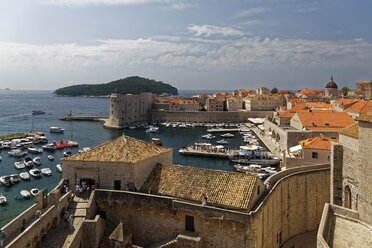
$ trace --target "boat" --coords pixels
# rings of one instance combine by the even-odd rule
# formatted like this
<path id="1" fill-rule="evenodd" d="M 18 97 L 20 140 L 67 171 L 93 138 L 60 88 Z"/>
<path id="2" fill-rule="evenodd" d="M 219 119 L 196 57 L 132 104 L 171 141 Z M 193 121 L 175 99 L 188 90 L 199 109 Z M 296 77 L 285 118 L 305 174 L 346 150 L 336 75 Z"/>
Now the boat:
<path id="1" fill-rule="evenodd" d="M 38 154 L 43 152 L 43 149 L 34 147 L 29 147 L 27 150 L 31 153 Z"/>
<path id="2" fill-rule="evenodd" d="M 68 151 L 63 153 L 65 158 L 66 157 L 72 156 L 72 152 L 71 151 Z"/>
<path id="3" fill-rule="evenodd" d="M 50 127 L 49 130 L 51 133 L 63 133 L 64 131 L 64 129 L 60 127 Z"/>
<path id="4" fill-rule="evenodd" d="M 58 148 L 56 148 L 54 143 L 52 143 L 42 146 L 43 150 L 48 151 L 54 151 Z"/>
<path id="5" fill-rule="evenodd" d="M 2 161 L 2 156 L 0 156 L 0 161 Z"/>
<path id="6" fill-rule="evenodd" d="M 202 138 L 209 139 L 213 139 L 216 137 L 211 134 L 205 134 L 207 135 L 202 135 Z"/>
<path id="7" fill-rule="evenodd" d="M 28 172 L 23 172 L 19 174 L 19 175 L 22 180 L 27 180 L 25 181 L 30 180 L 30 176 Z"/>
<path id="8" fill-rule="evenodd" d="M 46 176 L 51 176 L 52 174 L 51 170 L 49 169 L 51 168 L 43 168 L 42 170 L 41 168 L 41 173 Z"/>
<path id="9" fill-rule="evenodd" d="M 168 128 L 172 125 L 170 124 L 169 123 L 165 125 L 166 127 L 167 128 Z"/>
<path id="10" fill-rule="evenodd" d="M 26 198 L 30 198 L 31 194 L 29 191 L 25 190 L 22 190 L 21 189 L 20 194 L 22 197 L 28 199 Z"/>
<path id="11" fill-rule="evenodd" d="M 48 159 L 52 161 L 54 160 L 54 157 L 52 155 L 48 155 Z"/>
<path id="12" fill-rule="evenodd" d="M 38 188 L 33 188 L 34 189 L 31 189 L 30 193 L 32 193 L 30 194 L 34 196 L 34 197 L 40 192 Z"/>
<path id="13" fill-rule="evenodd" d="M 159 127 L 151 126 L 150 127 L 150 128 L 146 130 L 146 133 L 150 133 L 157 132 L 159 131 Z"/>
<path id="14" fill-rule="evenodd" d="M 228 144 L 228 143 L 225 139 L 221 139 L 221 140 L 216 141 L 216 143 L 221 144 Z"/>
<path id="15" fill-rule="evenodd" d="M 152 138 L 152 144 L 153 144 L 157 145 L 162 146 L 163 142 L 158 138 Z"/>
<path id="16" fill-rule="evenodd" d="M 77 141 L 69 140 L 68 139 L 67 144 L 73 147 L 78 147 L 79 145 L 79 143 Z"/>
<path id="17" fill-rule="evenodd" d="M 11 181 L 14 185 L 14 183 L 19 183 L 20 182 L 20 178 L 18 174 L 12 174 L 10 175 L 11 179 Z"/>
<path id="18" fill-rule="evenodd" d="M 56 167 L 58 171 L 62 173 L 62 165 L 61 164 L 57 164 Z"/>
<path id="19" fill-rule="evenodd" d="M 131 130 L 138 128 L 135 126 L 130 126 L 129 129 L 133 129 Z"/>
<path id="20" fill-rule="evenodd" d="M 32 169 L 33 167 L 33 163 L 32 158 L 28 157 L 27 156 L 24 160 L 24 162 L 25 166 L 29 169 Z"/>
<path id="21" fill-rule="evenodd" d="M 22 149 L 15 149 L 10 151 L 7 153 L 11 156 L 17 157 L 21 157 L 27 154 L 27 152 L 25 151 L 20 150 Z"/>
<path id="22" fill-rule="evenodd" d="M 231 138 L 235 136 L 234 135 L 230 133 L 225 133 L 227 134 L 222 134 L 221 137 L 227 138 Z"/>
<path id="23" fill-rule="evenodd" d="M 236 154 L 229 156 L 229 158 L 232 162 L 237 163 L 247 164 L 270 165 L 274 165 L 279 163 L 280 162 L 280 158 L 275 156 L 271 156 L 269 152 L 263 150 L 263 148 L 259 146 L 241 146 L 239 152 Z"/>
<path id="24" fill-rule="evenodd" d="M 29 172 L 31 176 L 38 178 L 42 177 L 41 176 L 41 171 L 39 169 L 35 168 L 36 169 L 31 169 Z"/>
<path id="25" fill-rule="evenodd" d="M 40 157 L 34 157 L 36 158 L 32 158 L 34 159 L 32 160 L 35 165 L 41 165 L 42 162 Z"/>
<path id="26" fill-rule="evenodd" d="M 40 115 L 45 114 L 45 112 L 40 110 L 33 110 L 32 113 L 32 115 Z"/>
<path id="27" fill-rule="evenodd" d="M 25 163 L 22 161 L 16 161 L 14 164 L 16 169 L 24 169 L 25 167 Z"/>
<path id="28" fill-rule="evenodd" d="M 5 205 L 7 202 L 7 200 L 5 196 L 1 193 L 0 194 L 0 205 Z"/>
<path id="29" fill-rule="evenodd" d="M 3 185 L 7 187 L 11 186 L 11 177 L 9 176 L 2 176 L 4 177 L 0 177 L 0 181 Z"/>

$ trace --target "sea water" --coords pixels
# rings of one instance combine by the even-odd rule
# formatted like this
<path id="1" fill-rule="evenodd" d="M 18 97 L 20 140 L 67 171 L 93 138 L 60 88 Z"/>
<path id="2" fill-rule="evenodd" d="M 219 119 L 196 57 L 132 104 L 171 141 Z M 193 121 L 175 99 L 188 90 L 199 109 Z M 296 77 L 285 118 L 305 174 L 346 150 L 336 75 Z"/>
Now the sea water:
<path id="1" fill-rule="evenodd" d="M 36 131 L 44 132 L 49 142 L 72 139 L 79 142 L 79 148 L 74 148 L 70 150 L 74 154 L 84 147 L 94 147 L 109 140 L 116 138 L 123 134 L 150 142 L 153 137 L 160 138 L 164 146 L 173 148 L 173 164 L 178 164 L 212 169 L 233 170 L 232 166 L 227 159 L 220 158 L 200 157 L 180 155 L 177 151 L 182 147 L 188 146 L 198 142 L 210 142 L 214 145 L 216 140 L 222 139 L 219 134 L 215 134 L 216 138 L 213 141 L 202 139 L 201 135 L 206 134 L 207 127 L 167 128 L 161 125 L 158 133 L 146 133 L 145 129 L 123 130 L 113 130 L 103 128 L 103 124 L 99 122 L 75 121 L 62 121 L 58 119 L 69 115 L 71 110 L 72 115 L 87 116 L 109 116 L 109 98 L 58 97 L 47 91 L 0 91 L 0 135 L 19 132 Z M 33 199 L 25 200 L 16 200 L 15 198 L 23 189 L 30 190 L 36 187 L 47 192 L 53 189 L 61 179 L 61 174 L 56 169 L 56 165 L 60 163 L 64 150 L 58 150 L 51 153 L 45 151 L 41 154 L 27 154 L 28 157 L 40 156 L 43 163 L 35 168 L 42 168 L 49 167 L 54 175 L 47 177 L 42 175 L 40 179 L 31 178 L 29 182 L 23 181 L 8 188 L 0 185 L 0 192 L 7 196 L 8 204 L 0 207 L 0 228 L 23 211 L 33 204 Z M 3 159 L 0 163 L 0 176 L 23 172 L 27 169 L 17 170 L 14 166 L 14 162 L 20 159 L 8 156 L 8 150 L 0 150 L 0 154 Z M 234 138 L 228 139 L 230 149 L 237 148 L 244 144 L 241 136 L 235 134 Z M 48 128 L 52 126 L 59 126 L 66 130 L 61 134 L 50 133 Z M 39 110 L 47 112 L 42 115 L 31 115 L 32 110 Z M 47 157 L 50 153 L 55 157 L 55 161 L 49 161 Z"/>

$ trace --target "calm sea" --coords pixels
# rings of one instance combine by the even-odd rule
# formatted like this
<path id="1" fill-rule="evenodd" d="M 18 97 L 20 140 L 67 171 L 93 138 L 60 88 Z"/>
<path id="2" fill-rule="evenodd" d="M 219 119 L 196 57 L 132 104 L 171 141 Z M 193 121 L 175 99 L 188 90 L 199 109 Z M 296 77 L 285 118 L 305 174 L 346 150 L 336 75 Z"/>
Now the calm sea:
<path id="1" fill-rule="evenodd" d="M 123 130 L 111 130 L 103 128 L 102 123 L 94 122 L 70 122 L 60 121 L 59 118 L 67 116 L 71 111 L 73 115 L 109 116 L 109 98 L 103 98 L 55 97 L 50 91 L 8 91 L 0 90 L 0 136 L 10 133 L 23 132 L 34 130 L 44 132 L 49 141 L 55 141 L 66 140 L 70 138 L 79 142 L 80 147 L 93 147 L 122 135 Z M 227 160 L 201 157 L 183 156 L 177 152 L 181 148 L 202 140 L 201 135 L 206 133 L 206 128 L 200 127 L 183 129 L 177 128 L 166 128 L 162 126 L 159 133 L 153 134 L 146 133 L 144 129 L 126 130 L 124 134 L 150 142 L 153 137 L 161 138 L 164 146 L 174 148 L 173 155 L 174 164 L 179 164 L 213 169 L 232 170 L 232 167 Z M 21 182 L 9 188 L 0 185 L 0 192 L 7 196 L 8 205 L 0 207 L 0 227 L 6 223 L 33 204 L 33 199 L 27 200 L 14 200 L 22 189 L 30 190 L 35 187 L 49 191 L 54 188 L 61 178 L 61 174 L 57 172 L 56 167 L 63 155 L 63 151 L 57 151 L 53 153 L 55 160 L 51 161 L 47 160 L 48 152 L 44 152 L 40 155 L 42 159 L 42 164 L 40 168 L 49 167 L 54 174 L 50 177 L 43 176 L 39 179 L 32 178 L 29 182 Z M 15 158 L 8 156 L 7 150 L 0 150 L 0 154 L 3 159 L 0 163 L 0 176 L 23 172 L 14 168 Z M 237 148 L 244 143 L 239 135 L 230 140 L 229 148 Z M 53 134 L 48 131 L 50 126 L 59 126 L 65 129 L 64 134 Z M 31 115 L 31 110 L 41 110 L 47 113 L 43 115 Z M 184 94 L 180 90 L 180 95 L 194 95 L 196 92 L 189 91 Z M 71 153 L 77 153 L 79 148 L 74 148 Z M 34 157 L 35 155 L 28 154 L 27 156 Z"/>

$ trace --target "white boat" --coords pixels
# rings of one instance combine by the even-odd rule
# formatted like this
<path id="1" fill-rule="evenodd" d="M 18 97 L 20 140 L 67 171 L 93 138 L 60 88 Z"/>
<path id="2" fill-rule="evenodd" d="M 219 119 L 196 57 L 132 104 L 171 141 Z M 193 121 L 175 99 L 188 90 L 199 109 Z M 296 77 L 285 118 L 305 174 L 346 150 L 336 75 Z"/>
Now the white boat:
<path id="1" fill-rule="evenodd" d="M 25 167 L 25 165 L 23 161 L 16 161 L 14 164 L 16 169 L 24 169 Z"/>
<path id="2" fill-rule="evenodd" d="M 33 190 L 32 188 L 30 192 L 31 194 L 31 195 L 35 196 L 39 193 L 39 189 L 37 188 L 33 188 Z"/>
<path id="3" fill-rule="evenodd" d="M 217 141 L 216 142 L 216 143 L 221 144 L 228 144 L 228 142 L 226 140 L 222 139 Z"/>
<path id="4" fill-rule="evenodd" d="M 20 193 L 20 195 L 24 198 L 30 198 L 31 194 L 29 191 L 25 190 L 21 190 Z"/>
<path id="5" fill-rule="evenodd" d="M 51 176 L 52 174 L 51 170 L 49 169 L 51 168 L 43 168 L 42 170 L 41 168 L 41 173 L 46 176 Z"/>
<path id="6" fill-rule="evenodd" d="M 186 125 L 183 123 L 178 126 L 181 128 L 186 128 Z"/>
<path id="7" fill-rule="evenodd" d="M 20 150 L 22 149 L 14 149 L 16 150 L 12 150 L 7 153 L 11 156 L 18 157 L 20 157 L 25 155 L 28 153 L 25 151 Z"/>
<path id="8" fill-rule="evenodd" d="M 29 171 L 30 175 L 35 177 L 40 178 L 41 176 L 41 171 L 39 169 L 35 168 L 36 169 L 32 169 Z"/>
<path id="9" fill-rule="evenodd" d="M 48 159 L 52 161 L 54 160 L 54 157 L 52 155 L 48 155 Z"/>
<path id="10" fill-rule="evenodd" d="M 5 196 L 1 193 L 0 194 L 0 205 L 5 205 L 7 202 L 7 200 Z"/>
<path id="11" fill-rule="evenodd" d="M 24 180 L 30 180 L 30 176 L 28 172 L 23 172 L 19 174 L 20 178 Z"/>
<path id="12" fill-rule="evenodd" d="M 279 163 L 280 162 L 280 158 L 273 156 L 268 152 L 267 151 L 263 151 L 263 148 L 259 146 L 241 146 L 239 152 L 236 154 L 229 156 L 229 158 L 232 162 L 239 163 L 248 164 L 269 165 L 274 165 Z"/>
<path id="13" fill-rule="evenodd" d="M 24 161 L 25 166 L 29 169 L 33 168 L 33 163 L 32 158 L 28 157 L 26 157 Z"/>
<path id="14" fill-rule="evenodd" d="M 49 131 L 52 133 L 63 133 L 64 131 L 64 129 L 60 127 L 50 127 Z"/>
<path id="15" fill-rule="evenodd" d="M 72 152 L 71 151 L 68 151 L 63 153 L 65 158 L 66 157 L 72 156 Z"/>
<path id="16" fill-rule="evenodd" d="M 130 126 L 129 129 L 133 129 L 131 130 L 138 128 L 135 126 Z"/>
<path id="17" fill-rule="evenodd" d="M 43 150 L 50 151 L 55 151 L 57 149 L 53 143 L 48 144 L 41 147 L 43 147 Z"/>
<path id="18" fill-rule="evenodd" d="M 62 165 L 61 164 L 57 164 L 56 167 L 58 171 L 62 173 Z"/>
<path id="19" fill-rule="evenodd" d="M 19 183 L 20 182 L 20 178 L 18 174 L 12 174 L 10 175 L 11 179 L 11 182 L 14 183 Z"/>
<path id="20" fill-rule="evenodd" d="M 225 133 L 227 134 L 222 134 L 221 137 L 227 138 L 231 138 L 235 136 L 234 135 L 230 133 Z"/>
<path id="21" fill-rule="evenodd" d="M 159 127 L 151 126 L 150 127 L 150 128 L 146 130 L 147 133 L 158 132 L 159 131 Z"/>
<path id="22" fill-rule="evenodd" d="M 36 158 L 32 158 L 34 159 L 32 160 L 34 164 L 39 165 L 41 165 L 42 162 L 40 157 L 34 157 Z"/>
<path id="23" fill-rule="evenodd" d="M 0 156 L 0 161 L 2 161 L 2 156 Z"/>
<path id="24" fill-rule="evenodd" d="M 2 176 L 1 178 L 0 176 L 0 181 L 3 185 L 7 187 L 11 186 L 11 177 L 9 176 Z"/>
<path id="25" fill-rule="evenodd" d="M 73 147 L 78 147 L 79 145 L 80 144 L 76 141 L 69 140 L 68 139 L 67 144 Z"/>
<path id="26" fill-rule="evenodd" d="M 207 135 L 202 135 L 202 138 L 211 139 L 212 139 L 216 137 L 211 134 L 205 134 Z"/>
<path id="27" fill-rule="evenodd" d="M 43 152 L 43 149 L 34 147 L 29 147 L 27 150 L 31 153 L 33 153 L 38 154 Z"/>
<path id="28" fill-rule="evenodd" d="M 168 128 L 172 125 L 170 124 L 169 123 L 165 125 L 166 127 L 167 128 Z"/>

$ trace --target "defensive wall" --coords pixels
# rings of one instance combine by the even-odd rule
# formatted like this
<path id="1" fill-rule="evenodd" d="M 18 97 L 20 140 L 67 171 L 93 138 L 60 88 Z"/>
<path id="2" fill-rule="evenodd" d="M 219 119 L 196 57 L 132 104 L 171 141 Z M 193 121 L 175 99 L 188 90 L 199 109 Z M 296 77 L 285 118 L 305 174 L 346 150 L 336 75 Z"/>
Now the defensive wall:
<path id="1" fill-rule="evenodd" d="M 185 122 L 208 123 L 238 123 L 247 122 L 249 118 L 263 118 L 274 115 L 272 111 L 206 111 L 188 112 L 184 112 L 157 110 L 152 110 L 150 116 L 152 122 Z"/>
<path id="2" fill-rule="evenodd" d="M 328 164 L 289 169 L 276 174 L 264 181 L 268 188 L 266 196 L 254 210 L 248 213 L 209 206 L 203 206 L 199 203 L 189 202 L 171 197 L 154 195 L 135 192 L 107 190 L 100 189 L 95 191 L 95 199 L 90 208 L 96 208 L 97 213 L 116 226 L 122 221 L 126 228 L 125 233 L 132 237 L 134 245 L 147 246 L 169 240 L 181 234 L 189 235 L 189 232 L 185 232 L 185 226 L 188 218 L 193 218 L 194 235 L 200 238 L 192 247 L 279 247 L 285 242 L 296 235 L 317 230 L 319 225 L 325 203 L 329 202 L 329 181 L 330 171 Z M 89 215 L 93 216 L 95 211 L 89 211 Z"/>

